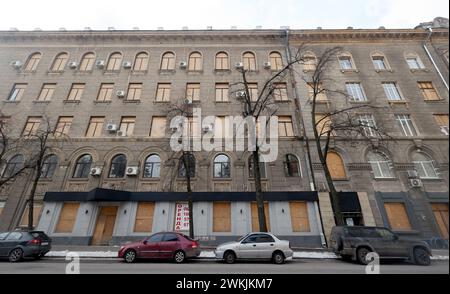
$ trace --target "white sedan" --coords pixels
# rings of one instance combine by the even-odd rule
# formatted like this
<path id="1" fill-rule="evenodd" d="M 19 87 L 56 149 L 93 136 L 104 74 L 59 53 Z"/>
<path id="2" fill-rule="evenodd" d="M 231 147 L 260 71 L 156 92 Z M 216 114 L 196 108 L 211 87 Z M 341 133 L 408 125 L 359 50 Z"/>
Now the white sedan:
<path id="1" fill-rule="evenodd" d="M 225 261 L 226 263 L 231 264 L 240 259 L 272 260 L 276 264 L 283 264 L 286 259 L 291 259 L 293 256 L 293 252 L 290 246 L 290 242 L 288 241 L 278 239 L 275 235 L 268 233 L 251 233 L 244 236 L 237 241 L 222 244 L 217 247 L 215 251 L 216 259 Z"/>

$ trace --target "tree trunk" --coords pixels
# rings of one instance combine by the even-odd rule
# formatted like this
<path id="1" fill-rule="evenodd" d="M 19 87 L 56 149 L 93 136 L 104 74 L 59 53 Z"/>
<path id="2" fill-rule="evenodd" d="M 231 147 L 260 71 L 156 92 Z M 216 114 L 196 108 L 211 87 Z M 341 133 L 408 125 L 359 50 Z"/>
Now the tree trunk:
<path id="1" fill-rule="evenodd" d="M 33 224 L 34 220 L 34 199 L 37 188 L 37 186 L 41 176 L 41 163 L 42 162 L 38 161 L 35 171 L 35 175 L 33 179 L 32 187 L 28 201 L 28 209 L 29 207 L 28 216 L 28 224 L 27 229 L 29 230 L 33 230 L 34 228 Z"/>
<path id="2" fill-rule="evenodd" d="M 262 232 L 267 232 L 268 230 L 266 221 L 263 192 L 262 193 L 261 176 L 260 166 L 259 153 L 258 148 L 255 149 L 257 150 L 252 152 L 253 166 L 253 173 L 255 184 L 256 198 L 258 214 L 259 230 Z"/>
<path id="3" fill-rule="evenodd" d="M 189 219 L 189 237 L 193 239 L 195 237 L 194 230 L 193 206 L 192 186 L 191 185 L 191 174 L 190 176 L 191 167 L 190 165 L 191 163 L 189 159 L 189 155 L 185 153 L 183 155 L 183 162 L 185 167 L 186 175 L 187 192 L 188 196 Z"/>

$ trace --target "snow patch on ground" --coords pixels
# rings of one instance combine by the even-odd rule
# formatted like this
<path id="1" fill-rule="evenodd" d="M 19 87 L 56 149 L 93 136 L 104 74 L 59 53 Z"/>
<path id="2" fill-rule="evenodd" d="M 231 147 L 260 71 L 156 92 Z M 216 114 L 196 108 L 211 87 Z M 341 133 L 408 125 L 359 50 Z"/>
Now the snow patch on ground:
<path id="1" fill-rule="evenodd" d="M 76 253 L 79 257 L 83 258 L 87 257 L 100 258 L 111 258 L 118 257 L 118 252 L 104 251 L 91 251 L 93 252 L 85 251 L 71 251 L 65 250 L 67 251 L 52 251 L 48 252 L 45 256 L 48 257 L 66 257 L 69 252 L 72 253 Z"/>

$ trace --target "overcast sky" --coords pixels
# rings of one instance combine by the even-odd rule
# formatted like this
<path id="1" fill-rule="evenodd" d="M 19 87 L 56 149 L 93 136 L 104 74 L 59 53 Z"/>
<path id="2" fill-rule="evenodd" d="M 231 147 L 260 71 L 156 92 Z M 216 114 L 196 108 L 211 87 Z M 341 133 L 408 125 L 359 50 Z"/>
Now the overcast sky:
<path id="1" fill-rule="evenodd" d="M 412 28 L 422 22 L 431 21 L 435 16 L 449 17 L 449 0 L 339 0 L 193 0 L 70 0 L 0 0 L 0 30 L 7 30 L 13 27 L 23 30 L 31 30 L 37 28 L 45 30 L 56 30 L 62 27 L 69 29 L 82 29 L 86 27 L 101 30 L 110 27 L 117 29 L 131 29 L 136 26 L 142 29 L 155 29 L 160 26 L 169 29 L 180 29 L 184 26 L 194 29 L 203 29 L 210 25 L 217 29 L 229 29 L 232 25 L 244 29 L 250 29 L 260 26 L 264 28 L 278 28 L 282 26 L 289 26 L 294 29 L 323 27 L 324 28 L 344 28 L 351 26 L 358 28 L 377 28 L 382 25 L 391 28 Z"/>

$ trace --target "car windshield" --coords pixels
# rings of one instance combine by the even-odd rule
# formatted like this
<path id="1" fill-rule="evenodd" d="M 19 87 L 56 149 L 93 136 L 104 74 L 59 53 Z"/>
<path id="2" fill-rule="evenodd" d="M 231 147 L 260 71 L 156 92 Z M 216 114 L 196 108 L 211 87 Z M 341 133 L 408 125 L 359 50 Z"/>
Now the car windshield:
<path id="1" fill-rule="evenodd" d="M 241 242 L 242 241 L 248 236 L 250 235 L 248 234 L 246 235 L 245 235 L 241 237 L 237 240 L 237 242 Z"/>

